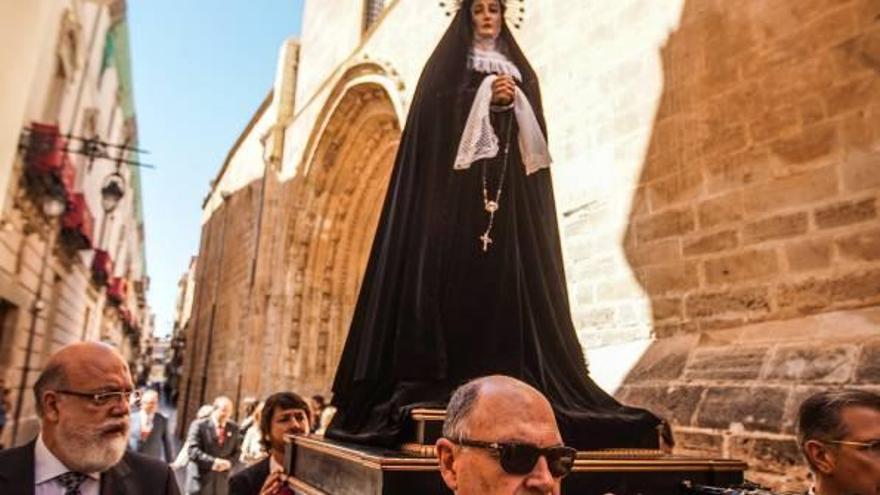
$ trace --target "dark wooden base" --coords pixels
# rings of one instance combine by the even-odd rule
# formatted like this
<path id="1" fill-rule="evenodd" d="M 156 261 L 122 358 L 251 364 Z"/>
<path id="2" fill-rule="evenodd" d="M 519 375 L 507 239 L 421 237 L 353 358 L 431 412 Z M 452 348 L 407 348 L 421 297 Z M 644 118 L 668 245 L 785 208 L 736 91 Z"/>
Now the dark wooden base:
<path id="1" fill-rule="evenodd" d="M 445 486 L 438 472 L 437 459 L 429 448 L 411 449 L 407 452 L 343 444 L 316 437 L 296 437 L 295 442 L 295 467 L 293 473 L 298 490 L 306 495 L 447 495 L 451 493 Z M 743 472 L 747 466 L 740 461 L 703 459 L 671 456 L 657 452 L 632 450 L 611 452 L 584 452 L 579 454 L 573 473 L 563 480 L 563 494 L 602 495 L 609 493 L 617 495 L 673 495 L 681 493 L 681 483 L 686 480 L 698 484 L 721 486 L 737 485 L 743 482 Z"/>

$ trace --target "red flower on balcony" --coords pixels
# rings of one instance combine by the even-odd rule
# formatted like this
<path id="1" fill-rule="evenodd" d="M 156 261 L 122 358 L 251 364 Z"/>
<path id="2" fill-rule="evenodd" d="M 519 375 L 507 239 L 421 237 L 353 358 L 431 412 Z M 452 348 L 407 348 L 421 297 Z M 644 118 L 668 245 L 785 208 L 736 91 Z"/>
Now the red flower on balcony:
<path id="1" fill-rule="evenodd" d="M 128 280 L 122 277 L 113 277 L 110 281 L 107 290 L 107 296 L 110 303 L 118 306 L 126 300 L 128 291 Z M 128 308 L 122 308 L 126 310 Z"/>
<path id="2" fill-rule="evenodd" d="M 113 271 L 113 263 L 108 252 L 100 249 L 95 249 L 92 265 L 93 279 L 99 286 L 106 286 Z"/>
<path id="3" fill-rule="evenodd" d="M 129 326 L 132 319 L 131 311 L 125 306 L 121 306 L 118 311 L 119 316 L 121 321 L 125 326 Z"/>
<path id="4" fill-rule="evenodd" d="M 30 133 L 30 139 L 27 151 L 27 162 L 30 168 L 40 173 L 48 174 L 53 172 L 60 171 L 65 153 L 65 141 L 60 135 L 59 130 L 57 125 L 53 125 L 36 123 L 32 123 Z"/>
<path id="5" fill-rule="evenodd" d="M 62 231 L 63 238 L 72 246 L 77 249 L 89 249 L 92 247 L 94 226 L 94 218 L 89 209 L 84 196 L 82 193 L 74 193 L 68 198 L 67 209 L 61 221 Z"/>
<path id="6" fill-rule="evenodd" d="M 30 130 L 30 138 L 26 156 L 26 170 L 29 183 L 39 189 L 38 193 L 51 195 L 61 198 L 67 198 L 72 192 L 76 173 L 66 149 L 67 145 L 66 140 L 61 136 L 57 125 L 52 125 L 33 123 Z"/>

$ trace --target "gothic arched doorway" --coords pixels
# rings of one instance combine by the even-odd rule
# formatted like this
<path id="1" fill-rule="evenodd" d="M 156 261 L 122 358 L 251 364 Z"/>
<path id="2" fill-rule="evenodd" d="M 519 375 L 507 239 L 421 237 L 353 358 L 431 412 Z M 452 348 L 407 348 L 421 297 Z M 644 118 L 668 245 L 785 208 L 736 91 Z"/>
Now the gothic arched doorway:
<path id="1" fill-rule="evenodd" d="M 291 357 L 287 373 L 288 384 L 305 393 L 328 391 L 343 347 L 373 239 L 400 137 L 400 108 L 389 94 L 397 92 L 372 71 L 379 66 L 372 64 L 350 70 L 331 96 L 316 126 L 303 163 L 303 172 L 295 189 L 296 205 L 288 251 L 292 297 L 290 301 L 288 345 Z"/>

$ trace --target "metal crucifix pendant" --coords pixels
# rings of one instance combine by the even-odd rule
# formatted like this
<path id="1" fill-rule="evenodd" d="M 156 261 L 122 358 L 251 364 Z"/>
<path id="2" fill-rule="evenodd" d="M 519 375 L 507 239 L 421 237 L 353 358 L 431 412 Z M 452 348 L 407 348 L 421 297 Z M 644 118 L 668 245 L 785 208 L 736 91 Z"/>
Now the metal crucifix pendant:
<path id="1" fill-rule="evenodd" d="M 489 245 L 493 243 L 493 242 L 492 238 L 487 234 L 489 233 L 485 233 L 479 237 L 483 245 L 483 251 L 487 253 Z"/>

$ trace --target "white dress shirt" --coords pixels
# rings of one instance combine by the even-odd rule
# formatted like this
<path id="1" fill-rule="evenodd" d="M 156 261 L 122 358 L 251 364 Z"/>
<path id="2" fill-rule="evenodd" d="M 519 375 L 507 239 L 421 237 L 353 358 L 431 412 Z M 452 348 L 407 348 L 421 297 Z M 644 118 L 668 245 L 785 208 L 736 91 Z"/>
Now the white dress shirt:
<path id="1" fill-rule="evenodd" d="M 154 414 L 150 414 L 145 411 L 141 410 L 140 415 L 140 431 L 137 432 L 139 438 L 143 438 L 141 436 L 143 432 L 151 432 L 153 428 Z"/>
<path id="2" fill-rule="evenodd" d="M 37 439 L 34 450 L 35 488 L 34 495 L 64 495 L 65 489 L 57 477 L 70 471 L 46 446 L 40 433 Z M 86 473 L 88 477 L 80 487 L 81 495 L 99 495 L 100 485 L 100 473 Z"/>
<path id="3" fill-rule="evenodd" d="M 278 462 L 276 461 L 275 457 L 270 454 L 269 456 L 270 462 L 270 468 L 269 472 L 272 473 L 279 472 L 283 472 L 284 470 L 284 466 Z"/>

